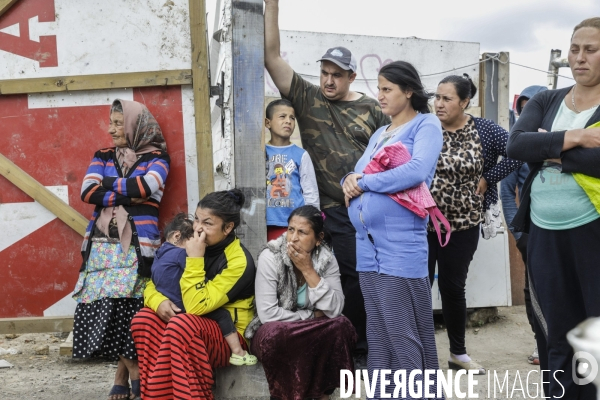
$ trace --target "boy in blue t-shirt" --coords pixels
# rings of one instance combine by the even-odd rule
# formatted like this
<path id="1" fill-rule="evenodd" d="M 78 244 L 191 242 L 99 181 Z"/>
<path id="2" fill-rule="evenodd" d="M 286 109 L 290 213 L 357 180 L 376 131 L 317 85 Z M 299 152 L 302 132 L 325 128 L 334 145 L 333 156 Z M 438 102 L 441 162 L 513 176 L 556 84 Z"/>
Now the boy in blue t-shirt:
<path id="1" fill-rule="evenodd" d="M 290 214 L 294 209 L 304 205 L 312 205 L 319 208 L 319 196 L 314 168 L 309 155 L 305 150 L 291 143 L 290 138 L 295 128 L 295 113 L 291 102 L 285 99 L 279 99 L 271 102 L 267 107 L 265 124 L 271 134 L 271 139 L 266 145 L 266 161 L 267 205 L 266 211 L 267 223 L 267 237 L 269 241 L 278 237 L 287 230 L 287 220 Z"/>

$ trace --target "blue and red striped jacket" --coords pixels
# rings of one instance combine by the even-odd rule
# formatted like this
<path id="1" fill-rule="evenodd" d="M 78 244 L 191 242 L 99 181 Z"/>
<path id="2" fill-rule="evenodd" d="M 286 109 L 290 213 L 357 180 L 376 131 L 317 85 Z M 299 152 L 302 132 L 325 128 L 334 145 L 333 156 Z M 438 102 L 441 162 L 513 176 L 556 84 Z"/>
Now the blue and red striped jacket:
<path id="1" fill-rule="evenodd" d="M 138 273 L 142 276 L 151 277 L 151 267 L 156 249 L 161 246 L 158 225 L 159 207 L 170 166 L 170 157 L 165 151 L 155 151 L 142 155 L 125 177 L 116 161 L 115 148 L 106 148 L 96 152 L 89 166 L 82 185 L 81 194 L 82 201 L 96 205 L 95 209 L 85 234 L 81 249 L 83 260 L 81 271 L 85 269 L 91 248 L 90 237 L 94 229 L 96 219 L 102 209 L 108 207 L 123 206 L 129 214 L 132 231 L 132 245 L 135 247 L 138 259 Z M 143 204 L 131 205 L 131 198 L 143 198 L 147 199 Z"/>

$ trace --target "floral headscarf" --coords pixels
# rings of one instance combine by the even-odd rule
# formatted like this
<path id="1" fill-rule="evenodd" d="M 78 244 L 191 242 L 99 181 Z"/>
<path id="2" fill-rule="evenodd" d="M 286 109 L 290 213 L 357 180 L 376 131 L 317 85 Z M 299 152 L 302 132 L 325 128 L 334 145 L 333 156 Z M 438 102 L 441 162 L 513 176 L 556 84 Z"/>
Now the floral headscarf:
<path id="1" fill-rule="evenodd" d="M 141 155 L 158 150 L 166 151 L 166 143 L 160 127 L 155 119 L 146 106 L 138 102 L 119 99 L 113 101 L 112 112 L 116 104 L 120 103 L 123 109 L 125 135 L 129 148 L 117 148 L 117 159 L 125 175 Z"/>

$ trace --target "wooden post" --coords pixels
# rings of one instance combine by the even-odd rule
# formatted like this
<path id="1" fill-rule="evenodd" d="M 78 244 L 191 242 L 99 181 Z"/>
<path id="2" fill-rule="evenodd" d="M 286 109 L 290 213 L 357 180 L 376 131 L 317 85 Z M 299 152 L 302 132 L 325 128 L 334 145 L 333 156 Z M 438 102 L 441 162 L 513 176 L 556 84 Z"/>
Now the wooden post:
<path id="1" fill-rule="evenodd" d="M 510 107 L 509 100 L 511 99 L 510 92 L 510 75 L 509 52 L 499 52 L 497 64 L 498 82 L 498 125 L 502 126 L 504 129 L 509 130 L 509 111 Z"/>
<path id="2" fill-rule="evenodd" d="M 486 85 L 486 62 L 482 62 L 486 57 L 485 53 L 481 55 L 479 66 L 479 81 L 477 86 L 478 92 L 478 101 L 479 99 L 478 105 L 480 109 L 480 114 L 479 116 L 483 118 L 485 115 L 485 97 L 484 93 Z"/>
<path id="3" fill-rule="evenodd" d="M 82 236 L 84 236 L 88 224 L 88 220 L 75 210 L 16 165 L 4 155 L 0 154 L 0 174 L 6 178 L 16 186 L 42 205 Z"/>
<path id="4" fill-rule="evenodd" d="M 233 62 L 234 160 L 236 186 L 247 196 L 241 225 L 236 233 L 254 257 L 266 241 L 265 194 L 266 190 L 265 177 L 265 158 L 263 138 L 264 108 L 264 33 L 263 0 L 232 0 L 233 50 Z"/>
<path id="5" fill-rule="evenodd" d="M 482 108 L 482 117 L 492 120 L 507 130 L 509 129 L 509 100 L 510 96 L 509 91 L 509 52 L 500 52 L 498 53 L 482 53 L 482 59 L 488 61 L 480 64 L 480 84 L 479 88 L 480 98 L 480 104 Z M 511 234 L 505 220 L 505 244 L 509 250 L 510 277 L 511 283 L 511 296 L 512 304 L 517 305 L 524 304 L 524 280 L 525 268 L 518 250 L 514 239 Z"/>
<path id="6" fill-rule="evenodd" d="M 480 84 L 479 88 L 480 104 L 482 108 L 482 117 L 489 119 L 508 130 L 509 126 L 509 52 L 500 52 L 498 53 L 482 53 L 482 59 L 487 61 L 480 64 Z"/>
<path id="7" fill-rule="evenodd" d="M 17 0 L 0 0 L 0 16 L 4 14 Z"/>
<path id="8" fill-rule="evenodd" d="M 196 144 L 198 172 L 199 199 L 214 190 L 214 184 L 211 119 L 210 110 L 209 58 L 206 37 L 206 21 L 205 0 L 189 0 L 190 25 L 192 58 L 192 72 L 195 118 Z"/>

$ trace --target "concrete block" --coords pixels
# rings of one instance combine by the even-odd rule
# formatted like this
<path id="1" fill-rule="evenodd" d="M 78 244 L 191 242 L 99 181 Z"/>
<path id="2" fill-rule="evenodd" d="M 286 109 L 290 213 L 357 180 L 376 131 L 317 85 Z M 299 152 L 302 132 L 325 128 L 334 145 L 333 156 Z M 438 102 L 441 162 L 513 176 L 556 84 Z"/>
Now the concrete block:
<path id="1" fill-rule="evenodd" d="M 215 398 L 222 400 L 270 400 L 268 385 L 261 362 L 253 366 L 231 366 L 217 369 L 216 374 L 216 388 L 214 391 Z"/>
<path id="2" fill-rule="evenodd" d="M 216 387 L 214 391 L 214 395 L 217 400 L 270 400 L 268 385 L 261 362 L 253 366 L 242 366 L 244 367 L 232 366 L 218 369 L 216 372 Z M 330 400 L 339 400 L 339 389 L 336 389 L 334 393 L 330 396 Z M 361 399 L 366 400 L 364 382 L 361 380 Z M 351 398 L 355 398 L 354 394 Z"/>

